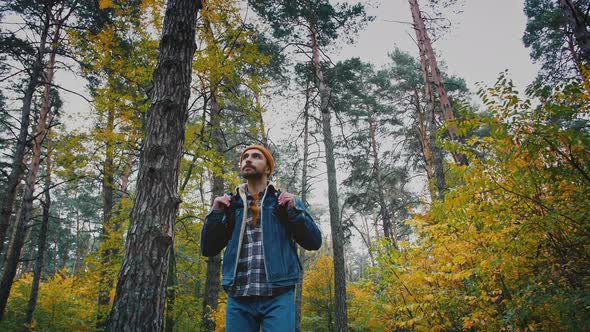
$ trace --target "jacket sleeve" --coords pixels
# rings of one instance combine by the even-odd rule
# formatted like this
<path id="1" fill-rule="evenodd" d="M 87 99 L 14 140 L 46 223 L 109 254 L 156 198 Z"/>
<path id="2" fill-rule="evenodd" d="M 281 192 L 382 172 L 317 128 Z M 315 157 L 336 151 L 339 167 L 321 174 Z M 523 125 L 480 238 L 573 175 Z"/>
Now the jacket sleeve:
<path id="1" fill-rule="evenodd" d="M 307 211 L 300 199 L 295 199 L 295 207 L 287 209 L 288 219 L 288 225 L 289 229 L 294 236 L 296 242 L 307 250 L 317 250 L 321 247 L 322 241 L 322 236 L 319 229 Z"/>
<path id="2" fill-rule="evenodd" d="M 201 254 L 204 256 L 211 257 L 217 255 L 227 244 L 229 240 L 228 233 L 228 226 L 226 220 L 224 210 L 218 210 L 212 209 L 205 218 L 205 222 L 201 232 Z"/>

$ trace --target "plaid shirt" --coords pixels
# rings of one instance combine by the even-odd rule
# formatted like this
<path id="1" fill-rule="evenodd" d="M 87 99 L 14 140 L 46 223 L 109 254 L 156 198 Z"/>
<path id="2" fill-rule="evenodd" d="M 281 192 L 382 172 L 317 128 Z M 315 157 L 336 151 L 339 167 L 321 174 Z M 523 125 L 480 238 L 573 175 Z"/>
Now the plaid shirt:
<path id="1" fill-rule="evenodd" d="M 251 207 L 254 203 L 254 197 L 249 193 L 247 193 L 247 224 L 239 257 L 236 275 L 233 285 L 228 289 L 228 295 L 233 297 L 250 296 L 275 296 L 293 287 L 292 286 L 282 287 L 272 287 L 267 281 L 264 262 L 261 217 L 262 212 L 261 207 L 265 191 L 259 193 L 257 204 L 258 208 L 257 221 L 253 224 Z"/>

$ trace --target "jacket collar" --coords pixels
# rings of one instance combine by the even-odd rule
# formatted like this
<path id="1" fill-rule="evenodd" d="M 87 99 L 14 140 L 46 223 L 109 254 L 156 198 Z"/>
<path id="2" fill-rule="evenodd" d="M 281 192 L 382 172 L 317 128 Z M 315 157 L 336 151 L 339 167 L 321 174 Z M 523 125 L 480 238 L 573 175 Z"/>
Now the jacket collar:
<path id="1" fill-rule="evenodd" d="M 246 189 L 247 183 L 243 183 L 238 186 L 235 189 L 236 194 L 239 196 L 243 193 L 245 194 L 247 190 Z M 272 190 L 277 191 L 278 189 L 276 183 L 269 181 L 268 180 L 266 189 L 268 190 L 272 188 Z"/>

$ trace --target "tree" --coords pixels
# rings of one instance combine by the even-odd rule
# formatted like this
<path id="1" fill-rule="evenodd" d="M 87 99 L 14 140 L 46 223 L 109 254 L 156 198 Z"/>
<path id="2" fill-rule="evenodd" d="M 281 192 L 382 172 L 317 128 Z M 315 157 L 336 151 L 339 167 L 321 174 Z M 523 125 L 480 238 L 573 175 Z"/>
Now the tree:
<path id="1" fill-rule="evenodd" d="M 40 29 L 38 32 L 39 40 L 39 44 L 35 51 L 35 57 L 33 62 L 30 67 L 30 73 L 28 82 L 23 96 L 21 112 L 20 129 L 13 159 L 11 169 L 3 195 L 2 206 L 0 213 L 0 252 L 2 251 L 7 230 L 9 226 L 9 221 L 12 214 L 17 192 L 17 188 L 23 176 L 25 168 L 23 163 L 28 136 L 32 98 L 38 85 L 43 68 L 43 61 L 46 51 L 48 35 L 50 31 L 50 22 L 53 15 L 54 2 L 50 2 L 34 9 L 35 5 L 32 7 L 21 7 L 21 3 L 12 3 L 11 6 L 18 12 L 35 17 L 40 17 L 42 21 L 39 23 Z M 0 302 L 0 319 L 2 316 L 8 295 L 6 292 L 6 299 Z"/>
<path id="2" fill-rule="evenodd" d="M 47 120 L 53 118 L 50 112 L 51 104 L 50 92 L 54 74 L 54 68 L 56 61 L 56 54 L 58 45 L 61 38 L 61 28 L 72 12 L 63 6 L 57 9 L 56 13 L 48 13 L 50 16 L 49 25 L 53 26 L 53 34 L 51 40 L 52 47 L 48 63 L 47 72 L 45 76 L 45 86 L 42 104 L 34 136 L 30 169 L 27 175 L 26 184 L 19 220 L 15 220 L 14 233 L 14 244 L 12 247 L 12 252 L 7 252 L 6 266 L 0 284 L 0 320 L 2 319 L 15 275 L 25 235 L 25 226 L 28 222 L 32 211 L 33 199 L 39 166 L 41 158 L 41 149 L 42 143 L 46 135 L 46 126 L 50 125 Z"/>
<path id="3" fill-rule="evenodd" d="M 590 6 L 590 1 L 584 0 L 573 1 L 569 0 L 526 0 L 524 7 L 524 12 L 528 19 L 523 37 L 525 46 L 530 48 L 530 56 L 535 61 L 539 61 L 543 64 L 537 81 L 542 82 L 547 79 L 551 82 L 558 82 L 574 77 L 581 77 L 583 67 L 589 64 L 588 51 L 588 26 L 590 22 L 587 15 L 583 15 Z"/>
<path id="4" fill-rule="evenodd" d="M 123 201 L 127 194 L 127 185 L 133 169 L 138 143 L 142 134 L 143 119 L 149 104 L 148 90 L 151 85 L 151 74 L 156 58 L 156 42 L 148 31 L 160 8 L 152 1 L 146 0 L 116 3 L 110 2 L 100 2 L 98 11 L 106 13 L 104 20 L 97 29 L 78 31 L 70 35 L 70 39 L 76 47 L 75 55 L 82 65 L 82 72 L 89 82 L 89 90 L 93 97 L 92 104 L 95 111 L 95 125 L 89 134 L 90 144 L 96 146 L 97 156 L 90 160 L 101 173 L 94 176 L 101 178 L 102 212 L 103 218 L 100 237 L 100 254 L 102 263 L 98 267 L 101 276 L 98 289 L 98 303 L 97 328 L 104 329 L 110 305 L 110 295 L 120 262 L 120 253 L 122 241 Z"/>
<path id="5" fill-rule="evenodd" d="M 164 304 L 170 252 L 174 238 L 174 226 L 180 201 L 177 194 L 179 164 L 181 159 L 188 102 L 190 90 L 192 60 L 195 47 L 195 30 L 197 14 L 201 4 L 194 1 L 182 0 L 168 0 L 159 49 L 158 63 L 154 73 L 154 88 L 152 96 L 152 103 L 147 113 L 144 146 L 141 154 L 136 196 L 131 214 L 131 222 L 127 236 L 124 259 L 119 273 L 115 298 L 109 318 L 107 329 L 111 331 L 125 330 L 161 330 L 163 325 Z"/>
<path id="6" fill-rule="evenodd" d="M 365 63 L 356 58 L 337 63 L 333 69 L 328 71 L 332 84 L 333 106 L 336 114 L 345 119 L 350 123 L 345 130 L 349 134 L 340 140 L 350 169 L 350 174 L 342 184 L 351 189 L 346 198 L 344 204 L 363 214 L 372 214 L 373 212 L 381 218 L 384 235 L 395 247 L 402 234 L 403 225 L 395 220 L 395 214 L 405 210 L 410 196 L 404 192 L 403 185 L 406 181 L 407 175 L 402 163 L 396 164 L 395 142 L 397 133 L 402 124 L 396 117 L 396 111 L 393 106 L 395 94 L 389 73 L 385 70 L 375 71 L 372 65 Z M 364 157 L 369 155 L 370 161 Z"/>
<path id="7" fill-rule="evenodd" d="M 440 106 L 450 138 L 457 143 L 461 143 L 462 139 L 457 135 L 457 126 L 454 112 L 441 76 L 440 71 L 434 50 L 419 5 L 418 0 L 408 0 L 409 2 L 418 48 L 420 53 L 421 65 L 425 87 L 425 94 L 430 100 L 430 109 L 427 118 L 427 123 L 429 126 L 429 141 L 427 151 L 431 154 L 432 158 L 433 172 L 438 192 L 437 199 L 444 199 L 444 193 L 447 189 L 447 186 L 444 174 L 443 155 L 443 150 L 436 144 L 435 133 L 438 128 L 435 117 L 435 109 Z M 466 165 L 468 162 L 465 155 L 451 151 L 452 156 L 458 164 Z M 436 90 L 437 104 L 432 84 Z"/>
<path id="8" fill-rule="evenodd" d="M 433 114 L 432 97 L 426 94 L 427 89 L 424 79 L 424 72 L 421 67 L 422 62 L 409 54 L 396 48 L 389 56 L 391 61 L 386 68 L 392 81 L 393 98 L 398 106 L 396 116 L 400 119 L 411 119 L 409 125 L 394 134 L 404 136 L 402 154 L 404 160 L 415 169 L 425 173 L 430 184 L 431 199 L 436 197 L 441 193 L 435 185 L 436 182 L 432 147 L 436 142 L 437 132 L 432 132 L 432 129 L 436 130 L 436 125 L 442 121 L 438 112 Z M 465 81 L 459 77 L 448 75 L 444 72 L 439 73 L 446 84 L 446 89 L 453 106 L 461 110 L 462 100 L 467 100 L 467 89 Z M 442 133 L 441 138 L 448 137 Z M 431 121 L 435 121 L 434 129 Z M 466 115 L 461 113 L 462 118 Z"/>
<path id="9" fill-rule="evenodd" d="M 52 170 L 51 155 L 51 132 L 49 128 L 47 131 L 46 148 L 47 153 L 45 163 L 45 173 L 44 196 L 44 200 L 42 204 L 43 210 L 43 214 L 42 221 L 37 241 L 37 256 L 35 260 L 34 273 L 25 320 L 25 324 L 30 330 L 33 321 L 33 317 L 37 302 L 40 282 L 41 277 L 44 264 L 45 250 L 47 239 L 49 225 L 51 204 L 51 195 L 50 191 L 51 185 L 51 174 Z"/>
<path id="10" fill-rule="evenodd" d="M 334 255 L 335 285 L 336 330 L 341 331 L 347 331 L 346 289 L 344 259 L 344 240 L 339 210 L 333 138 L 331 131 L 331 114 L 328 107 L 329 103 L 330 93 L 325 80 L 320 58 L 320 49 L 326 48 L 338 37 L 340 33 L 352 35 L 368 20 L 362 4 L 349 5 L 340 3 L 333 7 L 327 0 L 313 1 L 300 2 L 250 1 L 254 9 L 271 24 L 274 36 L 300 47 L 310 54 L 312 71 L 314 76 L 314 83 L 319 95 L 319 110 L 321 117 L 328 178 L 328 195 Z"/>

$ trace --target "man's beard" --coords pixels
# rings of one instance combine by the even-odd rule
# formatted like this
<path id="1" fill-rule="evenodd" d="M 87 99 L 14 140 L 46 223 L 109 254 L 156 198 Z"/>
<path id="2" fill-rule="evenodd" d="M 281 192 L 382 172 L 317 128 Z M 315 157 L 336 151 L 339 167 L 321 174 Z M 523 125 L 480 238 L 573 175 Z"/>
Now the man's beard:
<path id="1" fill-rule="evenodd" d="M 243 170 L 241 174 L 243 178 L 247 180 L 252 179 L 256 179 L 263 178 L 261 177 L 265 174 L 261 171 L 260 171 L 253 167 L 250 168 L 254 170 L 254 172 L 245 173 Z"/>

